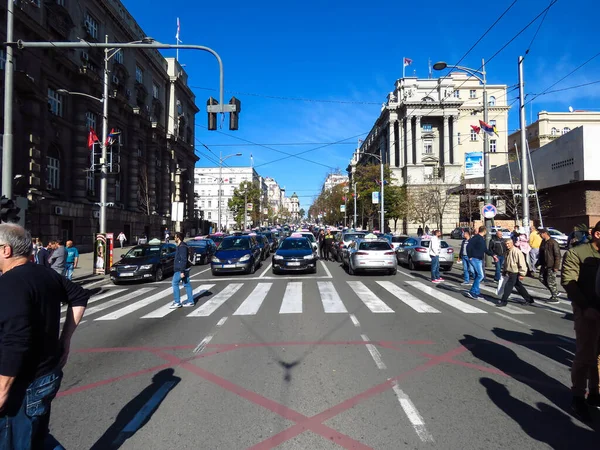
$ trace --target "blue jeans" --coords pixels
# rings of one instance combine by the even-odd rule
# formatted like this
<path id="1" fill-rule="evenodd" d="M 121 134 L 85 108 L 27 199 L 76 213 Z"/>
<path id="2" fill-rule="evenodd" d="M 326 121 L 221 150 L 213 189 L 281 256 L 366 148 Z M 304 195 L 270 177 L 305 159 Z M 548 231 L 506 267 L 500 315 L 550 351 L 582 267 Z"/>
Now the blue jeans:
<path id="1" fill-rule="evenodd" d="M 74 269 L 74 263 L 65 263 L 65 268 L 64 275 L 68 280 L 72 280 L 73 273 Z"/>
<path id="2" fill-rule="evenodd" d="M 440 270 L 439 257 L 440 256 L 431 256 L 431 279 L 434 280 L 441 278 L 439 268 Z"/>
<path id="3" fill-rule="evenodd" d="M 474 273 L 473 268 L 467 256 L 463 256 L 462 258 L 463 268 L 463 279 L 465 283 L 468 283 L 470 279 L 475 277 Z"/>
<path id="4" fill-rule="evenodd" d="M 496 255 L 498 259 L 498 260 L 495 264 L 495 271 L 494 280 L 498 282 L 501 278 L 501 273 L 505 257 L 506 256 Z"/>
<path id="5" fill-rule="evenodd" d="M 480 295 L 480 284 L 484 277 L 483 270 L 483 261 L 479 259 L 473 258 L 470 261 L 471 266 L 472 266 L 475 273 L 475 276 L 473 284 L 470 290 L 471 294 L 478 296 Z"/>
<path id="6" fill-rule="evenodd" d="M 59 390 L 63 374 L 60 368 L 35 380 L 28 386 L 22 403 L 18 411 L 14 415 L 8 414 L 0 417 L 0 450 L 58 449 L 65 450 L 49 433 L 49 426 L 51 403 Z"/>
<path id="7" fill-rule="evenodd" d="M 190 269 L 185 269 L 184 271 L 185 277 L 182 279 L 180 271 L 176 271 L 173 276 L 172 282 L 173 292 L 174 298 L 173 303 L 178 304 L 180 303 L 180 290 L 179 285 L 180 281 L 182 281 L 187 293 L 187 302 L 193 302 L 193 290 L 191 285 L 189 276 L 190 272 Z"/>

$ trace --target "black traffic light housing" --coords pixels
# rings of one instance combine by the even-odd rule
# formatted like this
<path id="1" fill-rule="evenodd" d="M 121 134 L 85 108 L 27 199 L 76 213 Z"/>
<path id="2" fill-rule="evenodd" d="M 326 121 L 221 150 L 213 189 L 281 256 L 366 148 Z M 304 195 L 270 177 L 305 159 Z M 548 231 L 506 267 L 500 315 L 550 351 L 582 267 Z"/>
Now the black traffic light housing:
<path id="1" fill-rule="evenodd" d="M 238 130 L 239 124 L 239 113 L 241 110 L 241 104 L 240 100 L 233 96 L 229 102 L 230 105 L 234 105 L 235 109 L 235 110 L 230 112 L 230 116 L 229 129 L 232 130 Z"/>
<path id="2" fill-rule="evenodd" d="M 210 112 L 209 110 L 208 115 L 208 130 L 212 131 L 217 130 L 217 113 L 215 112 Z M 207 106 L 211 106 L 218 105 L 218 101 L 212 97 L 210 97 L 207 101 Z"/>
<path id="3" fill-rule="evenodd" d="M 208 125 L 208 130 L 212 131 L 217 130 L 217 114 L 222 113 L 229 112 L 230 116 L 229 130 L 238 130 L 239 124 L 239 114 L 241 110 L 241 101 L 235 97 L 232 97 L 228 104 L 219 105 L 218 101 L 211 96 L 207 101 Z"/>
<path id="4" fill-rule="evenodd" d="M 0 222 L 4 222 L 17 223 L 20 221 L 20 217 L 18 215 L 21 209 L 17 207 L 13 200 L 9 199 L 4 196 L 0 200 Z"/>

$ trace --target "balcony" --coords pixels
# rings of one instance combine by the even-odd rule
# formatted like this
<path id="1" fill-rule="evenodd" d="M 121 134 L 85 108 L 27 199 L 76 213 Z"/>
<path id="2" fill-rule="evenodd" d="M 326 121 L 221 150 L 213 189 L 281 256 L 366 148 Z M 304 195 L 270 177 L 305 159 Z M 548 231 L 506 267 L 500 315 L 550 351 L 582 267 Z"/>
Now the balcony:
<path id="1" fill-rule="evenodd" d="M 76 26 L 70 15 L 68 10 L 64 6 L 60 5 L 54 1 L 47 1 L 44 5 L 47 11 L 46 18 L 46 23 L 47 27 L 54 31 L 63 39 L 68 40 L 70 36 L 70 31 Z"/>

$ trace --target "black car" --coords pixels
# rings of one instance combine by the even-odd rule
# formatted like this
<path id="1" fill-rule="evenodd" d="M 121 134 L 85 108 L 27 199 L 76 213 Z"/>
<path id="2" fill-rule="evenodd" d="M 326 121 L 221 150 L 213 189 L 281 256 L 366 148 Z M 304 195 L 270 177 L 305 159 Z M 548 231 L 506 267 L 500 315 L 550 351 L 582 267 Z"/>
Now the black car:
<path id="1" fill-rule="evenodd" d="M 254 236 L 246 236 L 227 236 L 221 243 L 215 254 L 211 260 L 211 270 L 213 275 L 229 272 L 244 272 L 248 274 L 253 274 L 258 267 L 260 267 L 261 261 L 261 251 Z"/>
<path id="2" fill-rule="evenodd" d="M 114 285 L 124 281 L 145 280 L 161 281 L 166 273 L 173 273 L 174 260 L 176 251 L 176 245 L 162 243 L 154 245 L 147 244 L 135 246 L 122 256 L 120 260 L 112 265 L 110 269 L 110 278 Z"/>
<path id="3" fill-rule="evenodd" d="M 304 237 L 297 237 L 293 235 L 283 240 L 272 258 L 272 273 L 277 274 L 286 271 L 308 271 L 311 273 L 317 273 L 317 256 L 313 250 L 311 243 Z"/>
<path id="4" fill-rule="evenodd" d="M 266 231 L 268 232 L 264 232 L 260 233 L 262 235 L 266 237 L 269 243 L 270 249 L 270 253 L 275 252 L 278 246 L 278 241 L 276 237 L 274 236 L 272 232 Z"/>
<path id="5" fill-rule="evenodd" d="M 192 260 L 194 265 L 198 264 L 203 265 L 211 261 L 212 257 L 216 251 L 216 244 L 210 239 L 194 239 L 186 242 L 193 255 Z"/>

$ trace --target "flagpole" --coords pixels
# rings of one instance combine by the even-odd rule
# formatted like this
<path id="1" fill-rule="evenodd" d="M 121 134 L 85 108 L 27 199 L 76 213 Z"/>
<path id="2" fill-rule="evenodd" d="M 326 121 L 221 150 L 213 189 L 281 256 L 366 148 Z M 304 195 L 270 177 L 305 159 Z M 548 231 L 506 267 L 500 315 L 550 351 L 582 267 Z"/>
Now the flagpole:
<path id="1" fill-rule="evenodd" d="M 405 78 L 405 68 L 406 66 L 405 61 L 405 57 L 403 57 L 402 60 L 403 69 L 402 78 Z"/>

